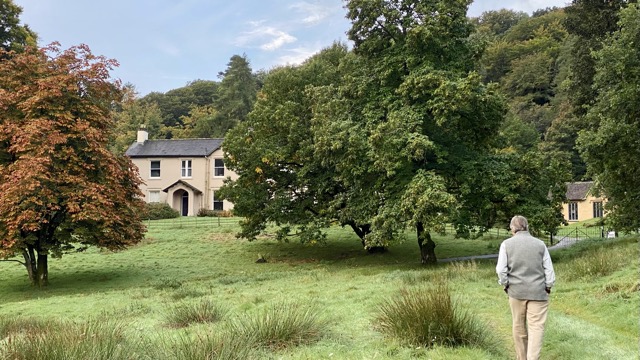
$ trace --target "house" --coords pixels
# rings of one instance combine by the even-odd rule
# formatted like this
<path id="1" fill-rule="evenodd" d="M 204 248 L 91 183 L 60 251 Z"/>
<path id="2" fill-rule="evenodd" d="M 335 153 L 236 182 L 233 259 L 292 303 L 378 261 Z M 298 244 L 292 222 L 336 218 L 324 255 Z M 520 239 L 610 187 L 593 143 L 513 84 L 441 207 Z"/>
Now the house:
<path id="1" fill-rule="evenodd" d="M 180 212 L 182 216 L 195 216 L 201 209 L 216 210 L 229 210 L 233 209 L 233 203 L 216 199 L 216 191 L 222 187 L 224 180 L 228 177 L 234 179 L 238 176 L 226 168 L 223 161 L 222 139 L 189 139 L 149 140 L 147 131 L 142 129 L 138 131 L 136 142 L 131 145 L 126 152 L 138 169 L 143 182 L 141 189 L 146 202 L 164 202 Z"/>
<path id="2" fill-rule="evenodd" d="M 593 181 L 587 181 L 583 182 L 579 182 L 567 183 L 566 200 L 567 200 L 563 205 L 563 213 L 565 220 L 571 222 L 578 221 L 582 221 L 594 218 L 599 218 L 603 217 L 603 205 L 607 201 L 602 197 L 597 197 L 592 194 Z"/>

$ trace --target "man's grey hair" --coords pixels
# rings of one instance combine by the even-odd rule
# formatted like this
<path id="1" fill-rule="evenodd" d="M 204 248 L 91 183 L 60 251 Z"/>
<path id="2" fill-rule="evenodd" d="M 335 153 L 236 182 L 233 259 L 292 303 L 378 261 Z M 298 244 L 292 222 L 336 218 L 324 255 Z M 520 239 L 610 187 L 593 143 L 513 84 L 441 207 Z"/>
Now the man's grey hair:
<path id="1" fill-rule="evenodd" d="M 511 220 L 510 224 L 510 228 L 513 233 L 516 233 L 520 231 L 528 231 L 528 222 L 526 218 L 522 216 L 518 215 L 515 215 Z"/>

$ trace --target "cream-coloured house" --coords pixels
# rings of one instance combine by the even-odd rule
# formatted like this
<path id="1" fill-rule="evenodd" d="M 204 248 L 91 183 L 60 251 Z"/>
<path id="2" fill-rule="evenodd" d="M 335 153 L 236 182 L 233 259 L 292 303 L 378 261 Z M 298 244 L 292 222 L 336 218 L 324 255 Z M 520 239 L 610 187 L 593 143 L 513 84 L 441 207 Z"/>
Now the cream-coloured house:
<path id="1" fill-rule="evenodd" d="M 234 179 L 238 176 L 224 166 L 222 143 L 222 139 L 192 139 L 148 140 L 148 133 L 144 130 L 139 130 L 137 136 L 137 140 L 128 149 L 126 154 L 139 169 L 140 176 L 144 183 L 140 186 L 147 202 L 165 202 L 185 216 L 195 216 L 200 209 L 217 210 L 231 210 L 234 204 L 216 199 L 216 191 L 222 187 L 224 180 L 228 177 Z"/>
<path id="2" fill-rule="evenodd" d="M 565 219 L 569 222 L 582 221 L 603 216 L 604 213 L 603 206 L 606 202 L 606 198 L 593 196 L 591 190 L 594 185 L 592 181 L 587 181 L 585 182 L 580 182 L 568 183 L 566 195 L 567 202 L 563 204 L 563 214 Z"/>

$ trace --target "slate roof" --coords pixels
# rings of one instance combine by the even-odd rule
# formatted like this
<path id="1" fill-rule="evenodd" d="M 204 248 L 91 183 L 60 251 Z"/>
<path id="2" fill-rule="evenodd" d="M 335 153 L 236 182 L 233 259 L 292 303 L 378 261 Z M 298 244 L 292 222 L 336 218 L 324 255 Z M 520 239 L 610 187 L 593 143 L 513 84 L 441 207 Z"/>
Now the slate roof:
<path id="1" fill-rule="evenodd" d="M 168 140 L 148 140 L 142 143 L 135 142 L 126 150 L 126 155 L 132 158 L 151 157 L 191 157 L 208 156 L 221 147 L 223 139 L 172 139 Z"/>
<path id="2" fill-rule="evenodd" d="M 567 183 L 567 187 L 566 198 L 568 200 L 585 200 L 589 192 L 593 186 L 593 181 L 588 181 L 584 182 L 579 182 Z"/>

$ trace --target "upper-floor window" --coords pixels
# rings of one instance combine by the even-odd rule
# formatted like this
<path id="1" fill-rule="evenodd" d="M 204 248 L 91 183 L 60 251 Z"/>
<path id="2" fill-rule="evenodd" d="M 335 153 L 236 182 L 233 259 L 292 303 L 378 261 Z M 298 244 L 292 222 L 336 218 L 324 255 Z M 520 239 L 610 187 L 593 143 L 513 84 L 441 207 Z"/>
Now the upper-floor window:
<path id="1" fill-rule="evenodd" d="M 570 202 L 568 205 L 568 220 L 573 221 L 577 221 L 578 219 L 578 203 L 574 202 Z"/>
<path id="2" fill-rule="evenodd" d="M 603 217 L 603 203 L 601 202 L 593 202 L 593 217 L 595 218 L 599 218 Z"/>
<path id="3" fill-rule="evenodd" d="M 214 176 L 219 177 L 224 176 L 224 160 L 222 159 L 214 159 Z"/>
<path id="4" fill-rule="evenodd" d="M 150 178 L 160 178 L 161 174 L 160 167 L 160 160 L 151 160 L 150 163 Z"/>
<path id="5" fill-rule="evenodd" d="M 181 177 L 185 178 L 188 177 L 192 177 L 192 160 L 182 160 L 181 163 Z"/>

